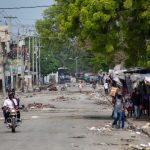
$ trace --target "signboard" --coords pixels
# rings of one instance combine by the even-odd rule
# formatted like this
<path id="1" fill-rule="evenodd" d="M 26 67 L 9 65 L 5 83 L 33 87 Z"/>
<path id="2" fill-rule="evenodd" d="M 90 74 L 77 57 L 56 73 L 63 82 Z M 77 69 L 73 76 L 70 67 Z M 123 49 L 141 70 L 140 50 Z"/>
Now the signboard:
<path id="1" fill-rule="evenodd" d="M 0 26 L 0 34 L 1 42 L 6 42 L 10 41 L 10 35 L 8 33 L 8 26 Z"/>

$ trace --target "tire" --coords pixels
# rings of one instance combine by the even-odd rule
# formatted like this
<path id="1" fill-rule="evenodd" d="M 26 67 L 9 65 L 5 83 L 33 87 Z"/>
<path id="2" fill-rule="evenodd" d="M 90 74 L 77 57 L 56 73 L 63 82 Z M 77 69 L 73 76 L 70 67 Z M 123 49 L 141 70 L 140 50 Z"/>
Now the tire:
<path id="1" fill-rule="evenodd" d="M 16 122 L 15 118 L 12 118 L 12 133 L 15 133 L 16 123 Z"/>

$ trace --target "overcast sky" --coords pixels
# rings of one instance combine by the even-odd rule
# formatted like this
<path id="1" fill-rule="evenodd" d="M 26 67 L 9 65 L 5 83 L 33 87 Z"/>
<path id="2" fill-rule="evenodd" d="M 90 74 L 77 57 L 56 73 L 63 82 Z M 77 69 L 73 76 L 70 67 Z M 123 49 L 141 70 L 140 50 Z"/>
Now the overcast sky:
<path id="1" fill-rule="evenodd" d="M 18 17 L 18 18 L 22 24 L 24 24 L 33 25 L 37 19 L 38 19 L 42 18 L 42 14 L 44 9 L 47 9 L 45 8 L 33 8 L 31 9 L 25 9 L 11 10 L 7 10 L 7 9 L 2 12 L 3 10 L 0 9 L 0 21 L 3 22 L 5 21 L 4 16 L 4 15 L 6 16 L 10 15 L 8 16 L 13 16 Z M 13 7 L 30 6 L 41 6 L 50 5 L 54 4 L 54 0 L 0 0 L 0 8 L 4 7 L 4 8 L 9 7 Z M 15 20 L 14 19 L 13 24 L 15 24 L 17 20 Z"/>

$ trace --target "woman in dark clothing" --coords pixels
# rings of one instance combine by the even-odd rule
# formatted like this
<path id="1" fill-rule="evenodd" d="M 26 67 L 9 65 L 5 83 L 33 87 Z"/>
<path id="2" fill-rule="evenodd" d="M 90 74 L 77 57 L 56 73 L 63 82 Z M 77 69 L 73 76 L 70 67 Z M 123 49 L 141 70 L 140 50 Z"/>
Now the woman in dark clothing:
<path id="1" fill-rule="evenodd" d="M 132 95 L 133 104 L 134 108 L 134 114 L 136 119 L 138 119 L 140 116 L 140 101 L 141 97 L 139 91 L 138 92 L 135 88 L 135 91 Z"/>

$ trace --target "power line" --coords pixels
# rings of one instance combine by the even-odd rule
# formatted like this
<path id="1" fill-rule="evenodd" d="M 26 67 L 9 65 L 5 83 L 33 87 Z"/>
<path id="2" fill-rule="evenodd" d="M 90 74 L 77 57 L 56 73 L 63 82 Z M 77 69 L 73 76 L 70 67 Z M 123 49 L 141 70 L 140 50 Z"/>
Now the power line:
<path id="1" fill-rule="evenodd" d="M 5 7 L 0 7 L 1 10 L 10 9 L 28 9 L 37 8 L 41 8 L 53 6 L 54 5 L 44 5 L 46 6 L 42 5 L 44 6 L 28 6 L 14 7 L 7 7 L 3 8 Z"/>

